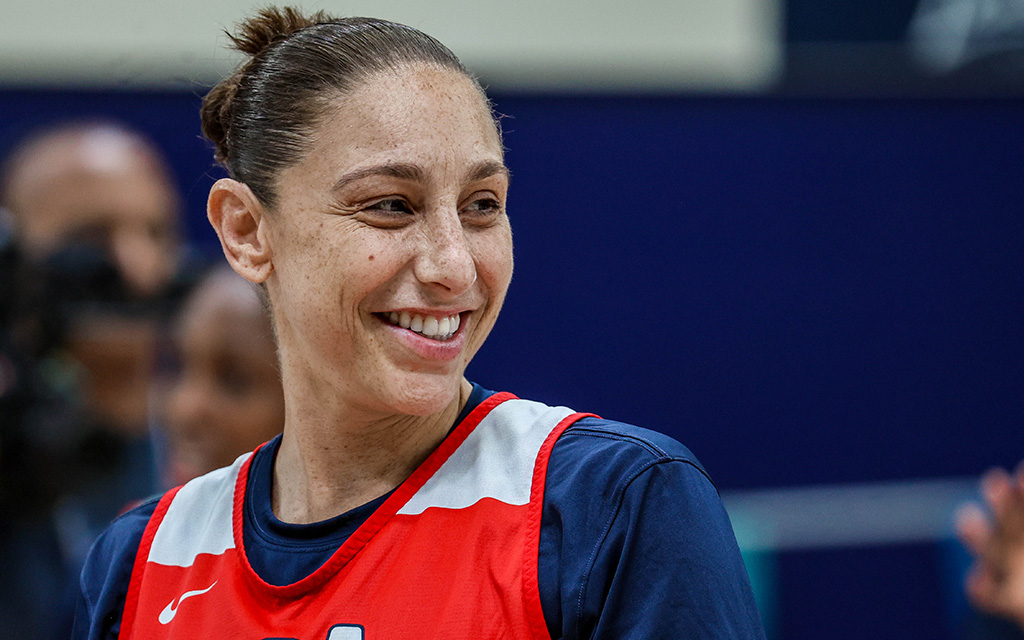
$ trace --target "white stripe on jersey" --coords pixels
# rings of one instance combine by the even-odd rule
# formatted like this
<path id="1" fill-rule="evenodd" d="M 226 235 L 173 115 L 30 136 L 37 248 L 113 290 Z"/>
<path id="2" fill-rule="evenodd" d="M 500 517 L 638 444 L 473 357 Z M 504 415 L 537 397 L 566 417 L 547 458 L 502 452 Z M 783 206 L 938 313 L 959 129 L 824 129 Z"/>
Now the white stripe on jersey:
<path id="1" fill-rule="evenodd" d="M 217 470 L 186 483 L 175 496 L 154 538 L 149 555 L 148 561 L 165 565 L 186 567 L 191 565 L 199 554 L 221 554 L 234 546 L 232 514 L 233 510 L 235 481 L 243 463 L 252 453 L 245 453 L 230 466 Z"/>
<path id="2" fill-rule="evenodd" d="M 560 421 L 575 412 L 565 407 L 550 407 L 537 402 L 512 398 L 500 404 L 485 417 L 464 442 L 398 513 L 408 515 L 417 515 L 431 507 L 459 509 L 469 507 L 487 496 L 511 505 L 523 505 L 529 502 L 535 462 L 543 442 Z"/>
<path id="3" fill-rule="evenodd" d="M 529 502 L 535 462 L 543 442 L 558 423 L 574 411 L 564 407 L 551 407 L 532 401 L 513 399 L 494 407 L 462 444 L 398 513 L 416 516 L 431 507 L 459 509 L 469 507 L 484 498 L 492 498 L 511 505 L 523 505 Z M 242 465 L 252 453 L 245 453 L 231 465 L 186 483 L 174 498 L 154 538 L 148 560 L 152 562 L 170 566 L 191 567 L 199 554 L 220 554 L 235 547 L 233 535 L 233 515 L 235 482 Z"/>

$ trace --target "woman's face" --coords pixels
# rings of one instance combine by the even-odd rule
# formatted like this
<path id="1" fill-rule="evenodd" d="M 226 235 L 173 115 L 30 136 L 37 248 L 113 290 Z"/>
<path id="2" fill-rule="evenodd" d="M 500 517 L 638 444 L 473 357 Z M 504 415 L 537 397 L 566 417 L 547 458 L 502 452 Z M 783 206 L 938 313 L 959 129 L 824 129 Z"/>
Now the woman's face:
<path id="1" fill-rule="evenodd" d="M 512 273 L 512 240 L 505 208 L 508 179 L 501 144 L 489 110 L 471 82 L 459 73 L 418 64 L 401 71 L 377 75 L 329 107 L 313 137 L 311 151 L 304 160 L 281 173 L 277 184 L 278 204 L 264 222 L 273 265 L 267 283 L 277 326 L 287 393 L 301 393 L 327 405 L 338 403 L 376 415 L 424 415 L 442 410 L 457 394 L 465 368 L 496 322 Z"/>
<path id="2" fill-rule="evenodd" d="M 281 431 L 284 421 L 284 406 L 273 336 L 269 321 L 251 285 L 230 271 L 205 280 L 189 298 L 176 324 L 173 340 L 178 364 L 168 387 L 163 408 L 164 424 L 168 439 L 170 483 L 177 484 L 232 462 L 240 454 L 249 451 Z"/>

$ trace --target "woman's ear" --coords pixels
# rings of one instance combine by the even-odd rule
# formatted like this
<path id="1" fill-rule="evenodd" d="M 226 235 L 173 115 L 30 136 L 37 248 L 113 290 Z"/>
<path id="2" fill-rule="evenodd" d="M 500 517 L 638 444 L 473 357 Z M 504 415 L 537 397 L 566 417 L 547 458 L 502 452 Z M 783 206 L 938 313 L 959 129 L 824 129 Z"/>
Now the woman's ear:
<path id="1" fill-rule="evenodd" d="M 226 258 L 235 271 L 251 282 L 260 283 L 266 281 L 273 269 L 272 254 L 267 235 L 265 210 L 248 186 L 236 180 L 225 178 L 217 181 L 211 189 L 208 201 L 208 219 L 218 235 Z"/>

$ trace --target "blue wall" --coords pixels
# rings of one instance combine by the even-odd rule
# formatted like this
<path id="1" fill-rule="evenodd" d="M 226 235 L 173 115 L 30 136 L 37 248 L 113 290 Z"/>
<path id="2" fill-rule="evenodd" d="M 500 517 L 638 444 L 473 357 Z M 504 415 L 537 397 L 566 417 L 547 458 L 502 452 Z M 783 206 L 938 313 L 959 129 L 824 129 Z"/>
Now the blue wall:
<path id="1" fill-rule="evenodd" d="M 666 430 L 691 446 L 725 488 L 968 474 L 1024 457 L 1024 317 L 1024 102 L 848 101 L 765 99 L 507 99 L 498 99 L 499 110 L 515 115 L 506 123 L 513 188 L 510 203 L 518 250 L 517 272 L 505 313 L 475 372 L 483 381 Z"/>

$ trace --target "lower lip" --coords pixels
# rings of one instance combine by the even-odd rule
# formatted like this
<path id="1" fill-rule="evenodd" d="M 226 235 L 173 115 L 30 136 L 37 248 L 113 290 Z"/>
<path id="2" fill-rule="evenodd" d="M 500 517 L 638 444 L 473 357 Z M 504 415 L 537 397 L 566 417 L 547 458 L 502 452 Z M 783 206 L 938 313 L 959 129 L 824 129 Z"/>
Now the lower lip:
<path id="1" fill-rule="evenodd" d="M 380 320 L 387 330 L 391 331 L 400 342 L 423 359 L 444 362 L 454 361 L 462 353 L 465 340 L 464 332 L 460 329 L 454 336 L 445 341 L 439 341 L 428 338 L 420 334 L 389 323 L 384 320 Z"/>

